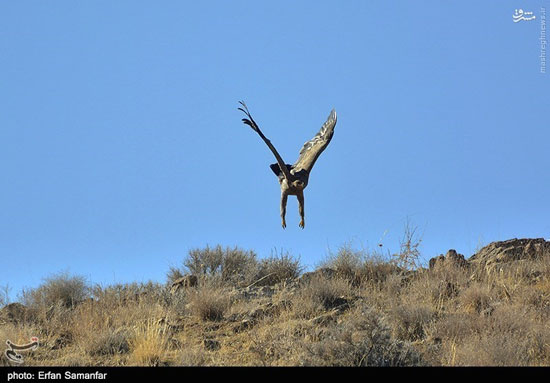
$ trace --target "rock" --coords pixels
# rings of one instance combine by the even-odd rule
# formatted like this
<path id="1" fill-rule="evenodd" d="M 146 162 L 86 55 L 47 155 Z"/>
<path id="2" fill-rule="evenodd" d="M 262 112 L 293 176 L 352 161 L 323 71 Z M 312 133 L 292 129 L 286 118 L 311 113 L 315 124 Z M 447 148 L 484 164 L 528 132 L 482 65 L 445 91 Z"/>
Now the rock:
<path id="1" fill-rule="evenodd" d="M 433 269 L 442 265 L 451 265 L 461 267 L 467 267 L 468 263 L 463 254 L 458 254 L 455 249 L 450 249 L 445 256 L 441 255 L 437 257 L 431 258 L 429 261 L 429 269 Z"/>
<path id="2" fill-rule="evenodd" d="M 172 294 L 183 288 L 196 287 L 198 284 L 198 280 L 197 276 L 193 275 L 186 275 L 182 277 L 173 282 L 171 286 L 171 292 Z"/>
<path id="3" fill-rule="evenodd" d="M 544 256 L 550 256 L 550 242 L 542 238 L 537 238 L 535 239 L 512 239 L 504 241 L 493 242 L 483 248 L 471 257 L 469 258 L 468 262 L 487 264 L 504 263 L 518 260 L 535 259 L 541 258 Z"/>

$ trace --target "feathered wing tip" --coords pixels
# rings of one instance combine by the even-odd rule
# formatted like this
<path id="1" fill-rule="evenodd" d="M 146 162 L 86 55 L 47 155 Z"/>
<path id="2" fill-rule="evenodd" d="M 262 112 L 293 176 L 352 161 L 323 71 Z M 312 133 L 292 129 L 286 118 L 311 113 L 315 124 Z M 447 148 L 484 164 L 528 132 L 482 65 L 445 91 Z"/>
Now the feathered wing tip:
<path id="1" fill-rule="evenodd" d="M 321 128 L 320 132 L 323 132 L 330 129 L 333 129 L 336 124 L 337 120 L 337 115 L 335 109 L 332 109 L 332 110 L 327 118 L 327 119 Z"/>
<path id="2" fill-rule="evenodd" d="M 246 124 L 250 126 L 254 131 L 258 133 L 258 134 L 268 147 L 271 151 L 277 160 L 277 164 L 279 167 L 285 179 L 290 180 L 291 176 L 289 171 L 284 161 L 268 138 L 266 138 L 262 132 L 259 127 L 253 119 L 246 105 L 243 101 L 238 102 L 241 104 L 243 108 L 237 108 L 247 115 L 248 119 L 245 118 L 241 120 Z"/>
<path id="3" fill-rule="evenodd" d="M 332 109 L 327 119 L 317 134 L 310 140 L 305 143 L 304 144 L 299 153 L 300 156 L 309 150 L 316 144 L 323 140 L 324 141 L 330 141 L 332 137 L 337 120 L 337 115 L 335 109 Z"/>
<path id="4" fill-rule="evenodd" d="M 333 108 L 329 115 L 328 119 L 327 117 L 327 122 L 324 123 L 326 124 L 330 119 L 330 121 L 334 121 L 335 124 L 337 120 L 337 114 L 335 109 Z"/>
<path id="5" fill-rule="evenodd" d="M 243 118 L 242 120 L 245 124 L 250 126 L 254 131 L 258 132 L 258 127 L 256 123 L 253 119 L 244 101 L 239 101 L 239 102 L 243 107 L 244 108 L 239 107 L 238 109 L 247 115 L 248 119 L 247 118 Z"/>
<path id="6" fill-rule="evenodd" d="M 337 117 L 336 110 L 332 109 L 327 119 L 323 125 L 321 129 L 322 134 L 324 134 L 328 131 L 333 131 L 337 121 Z"/>

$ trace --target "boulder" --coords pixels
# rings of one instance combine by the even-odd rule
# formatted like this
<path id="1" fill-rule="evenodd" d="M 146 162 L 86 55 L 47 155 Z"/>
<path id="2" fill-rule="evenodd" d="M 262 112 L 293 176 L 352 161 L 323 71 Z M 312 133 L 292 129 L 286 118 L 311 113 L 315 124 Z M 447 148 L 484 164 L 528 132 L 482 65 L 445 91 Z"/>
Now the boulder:
<path id="1" fill-rule="evenodd" d="M 480 263 L 487 264 L 504 263 L 513 261 L 531 259 L 538 259 L 544 256 L 550 256 L 550 242 L 542 238 L 528 239 L 530 238 L 520 239 L 516 238 L 504 241 L 493 242 L 484 247 L 471 257 L 469 258 L 468 262 Z"/>
<path id="2" fill-rule="evenodd" d="M 455 249 L 450 249 L 445 256 L 441 255 L 437 257 L 431 258 L 429 261 L 429 269 L 434 269 L 435 267 L 439 267 L 445 265 L 450 265 L 460 267 L 466 267 L 468 264 L 468 262 L 462 254 L 458 254 Z"/>

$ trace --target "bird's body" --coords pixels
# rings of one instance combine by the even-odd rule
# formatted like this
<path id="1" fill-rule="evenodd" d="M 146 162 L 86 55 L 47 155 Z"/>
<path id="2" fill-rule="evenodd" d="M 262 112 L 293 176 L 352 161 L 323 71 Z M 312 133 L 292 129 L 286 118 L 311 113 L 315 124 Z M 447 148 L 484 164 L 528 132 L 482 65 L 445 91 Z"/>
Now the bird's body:
<path id="1" fill-rule="evenodd" d="M 307 186 L 312 168 L 319 156 L 329 144 L 332 138 L 337 119 L 335 110 L 332 110 L 328 118 L 314 138 L 304 144 L 299 154 L 297 161 L 292 165 L 285 163 L 270 141 L 264 135 L 250 114 L 244 102 L 240 102 L 244 109 L 240 108 L 249 118 L 242 121 L 258 133 L 277 159 L 276 163 L 270 165 L 271 170 L 277 175 L 280 184 L 281 192 L 281 210 L 282 228 L 286 227 L 285 215 L 288 195 L 296 195 L 299 203 L 299 212 L 301 217 L 300 228 L 305 228 L 304 196 L 303 191 Z"/>
<path id="2" fill-rule="evenodd" d="M 304 190 L 307 186 L 309 178 L 309 175 L 307 171 L 303 169 L 298 169 L 294 168 L 290 165 L 286 164 L 287 167 L 291 176 L 290 180 L 286 179 L 280 170 L 279 165 L 277 163 L 269 165 L 270 167 L 278 177 L 281 188 L 281 190 L 285 190 L 290 195 L 296 195 Z"/>

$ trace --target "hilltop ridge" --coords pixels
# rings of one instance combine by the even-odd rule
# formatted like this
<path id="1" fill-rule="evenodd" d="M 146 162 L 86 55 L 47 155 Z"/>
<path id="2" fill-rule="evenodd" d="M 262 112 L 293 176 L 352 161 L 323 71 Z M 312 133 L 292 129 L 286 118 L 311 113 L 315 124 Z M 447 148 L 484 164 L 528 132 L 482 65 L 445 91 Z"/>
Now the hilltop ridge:
<path id="1" fill-rule="evenodd" d="M 342 248 L 314 271 L 303 273 L 298 260 L 287 254 L 258 261 L 254 252 L 219 247 L 193 250 L 184 261 L 183 269 L 170 269 L 167 284 L 133 284 L 102 287 L 90 286 L 77 276 L 61 275 L 48 279 L 38 288 L 25 292 L 23 302 L 8 304 L 0 310 L 0 340 L 25 343 L 32 335 L 41 339 L 39 348 L 24 355 L 26 365 L 154 365 L 241 365 L 330 366 L 489 365 L 550 365 L 550 331 L 547 320 L 550 310 L 550 241 L 539 239 L 513 239 L 490 243 L 468 258 L 453 249 L 431 259 L 427 268 L 405 269 L 392 259 L 385 259 L 348 248 Z M 4 354 L 1 364 L 10 364 Z"/>

